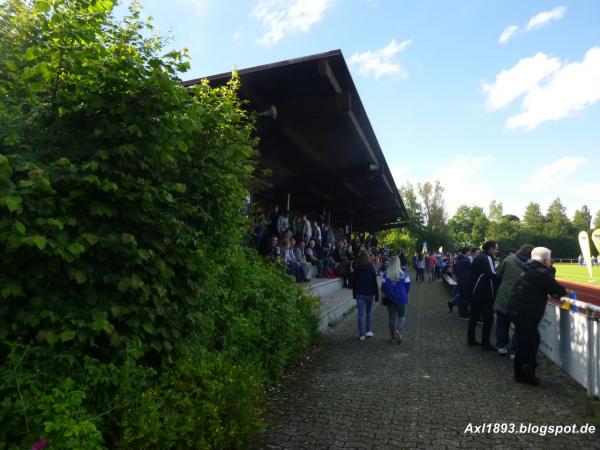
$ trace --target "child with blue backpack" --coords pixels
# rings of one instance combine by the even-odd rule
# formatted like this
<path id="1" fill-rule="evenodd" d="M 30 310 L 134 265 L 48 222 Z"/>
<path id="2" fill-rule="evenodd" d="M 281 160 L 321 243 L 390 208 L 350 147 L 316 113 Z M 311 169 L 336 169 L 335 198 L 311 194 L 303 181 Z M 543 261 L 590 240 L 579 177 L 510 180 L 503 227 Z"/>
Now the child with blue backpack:
<path id="1" fill-rule="evenodd" d="M 400 260 L 398 256 L 393 256 L 390 260 L 388 269 L 384 276 L 382 287 L 383 297 L 382 304 L 387 306 L 389 317 L 388 324 L 393 343 L 401 343 L 402 339 L 402 334 L 406 321 L 406 317 L 408 300 L 408 296 L 410 289 L 410 279 L 407 272 L 402 270 Z"/>

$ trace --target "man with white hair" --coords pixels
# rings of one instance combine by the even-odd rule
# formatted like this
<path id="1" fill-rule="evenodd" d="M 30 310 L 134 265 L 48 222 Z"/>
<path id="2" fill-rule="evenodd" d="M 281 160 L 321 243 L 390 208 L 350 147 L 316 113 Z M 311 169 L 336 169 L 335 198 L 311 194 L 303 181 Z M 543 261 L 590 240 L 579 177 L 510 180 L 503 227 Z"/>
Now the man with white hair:
<path id="1" fill-rule="evenodd" d="M 515 381 L 536 386 L 540 384 L 540 380 L 535 375 L 537 352 L 540 341 L 538 326 L 544 314 L 547 301 L 549 295 L 560 297 L 567 295 L 567 290 L 555 280 L 555 271 L 552 265 L 550 249 L 543 247 L 535 247 L 531 253 L 531 258 L 523 267 L 524 272 L 521 277 L 516 283 L 508 305 L 508 310 L 515 323 L 517 336 L 518 336 L 514 364 L 514 377 Z"/>

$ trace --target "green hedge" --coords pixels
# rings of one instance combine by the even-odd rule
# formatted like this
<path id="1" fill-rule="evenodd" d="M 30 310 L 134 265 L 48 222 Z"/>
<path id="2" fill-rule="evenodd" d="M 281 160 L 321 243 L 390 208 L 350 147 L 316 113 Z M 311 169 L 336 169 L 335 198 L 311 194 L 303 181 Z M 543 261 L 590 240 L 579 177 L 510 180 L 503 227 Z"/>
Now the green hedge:
<path id="1" fill-rule="evenodd" d="M 241 244 L 248 225 L 241 211 L 257 158 L 253 126 L 236 94 L 239 83 L 235 78 L 224 88 L 212 89 L 206 82 L 187 91 L 175 75 L 189 68 L 185 53 L 173 52 L 160 56 L 165 42 L 153 36 L 151 23 L 141 20 L 138 7 L 133 5 L 128 16 L 118 22 L 112 15 L 113 2 L 102 0 L 52 0 L 29 2 L 6 0 L 0 9 L 0 234 L 0 448 L 29 448 L 38 438 L 48 439 L 50 448 L 235 448 L 247 445 L 261 428 L 261 407 L 265 386 L 273 382 L 312 340 L 316 327 L 312 313 L 314 300 L 297 289 L 281 267 L 263 260 Z"/>

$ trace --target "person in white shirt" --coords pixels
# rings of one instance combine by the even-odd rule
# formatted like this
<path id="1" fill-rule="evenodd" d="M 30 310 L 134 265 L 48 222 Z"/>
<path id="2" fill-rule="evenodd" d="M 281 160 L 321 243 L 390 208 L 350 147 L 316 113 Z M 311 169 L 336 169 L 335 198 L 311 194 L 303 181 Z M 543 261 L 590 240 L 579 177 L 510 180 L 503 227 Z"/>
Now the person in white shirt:
<path id="1" fill-rule="evenodd" d="M 286 211 L 278 218 L 277 228 L 279 236 L 282 236 L 284 232 L 288 230 L 290 228 L 288 216 L 288 211 Z"/>
<path id="2" fill-rule="evenodd" d="M 311 223 L 310 222 L 307 218 L 306 214 L 305 213 L 302 217 L 303 217 L 303 234 L 306 242 L 307 242 L 311 239 L 312 235 Z"/>

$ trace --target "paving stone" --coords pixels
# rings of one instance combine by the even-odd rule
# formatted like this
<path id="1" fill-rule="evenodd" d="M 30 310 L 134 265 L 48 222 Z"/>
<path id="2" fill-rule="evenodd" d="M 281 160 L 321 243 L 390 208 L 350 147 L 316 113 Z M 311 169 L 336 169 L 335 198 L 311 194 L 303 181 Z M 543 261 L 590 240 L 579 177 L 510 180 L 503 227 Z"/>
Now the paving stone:
<path id="1" fill-rule="evenodd" d="M 272 391 L 267 403 L 266 430 L 263 438 L 258 444 L 258 448 L 395 448 L 491 448 L 495 449 L 536 448 L 600 448 L 600 434 L 545 436 L 503 433 L 464 434 L 468 423 L 478 426 L 489 423 L 513 423 L 518 428 L 521 423 L 538 425 L 585 424 L 585 390 L 540 354 L 538 371 L 543 385 L 536 388 L 513 383 L 511 359 L 466 346 L 467 321 L 461 321 L 447 310 L 448 293 L 440 283 L 413 283 L 408 311 L 405 339 L 401 345 L 392 345 L 387 330 L 387 310 L 378 304 L 374 307 L 373 330 L 376 336 L 360 343 L 357 338 L 355 312 L 341 321 L 312 352 L 303 365 L 287 373 L 278 388 Z"/>

